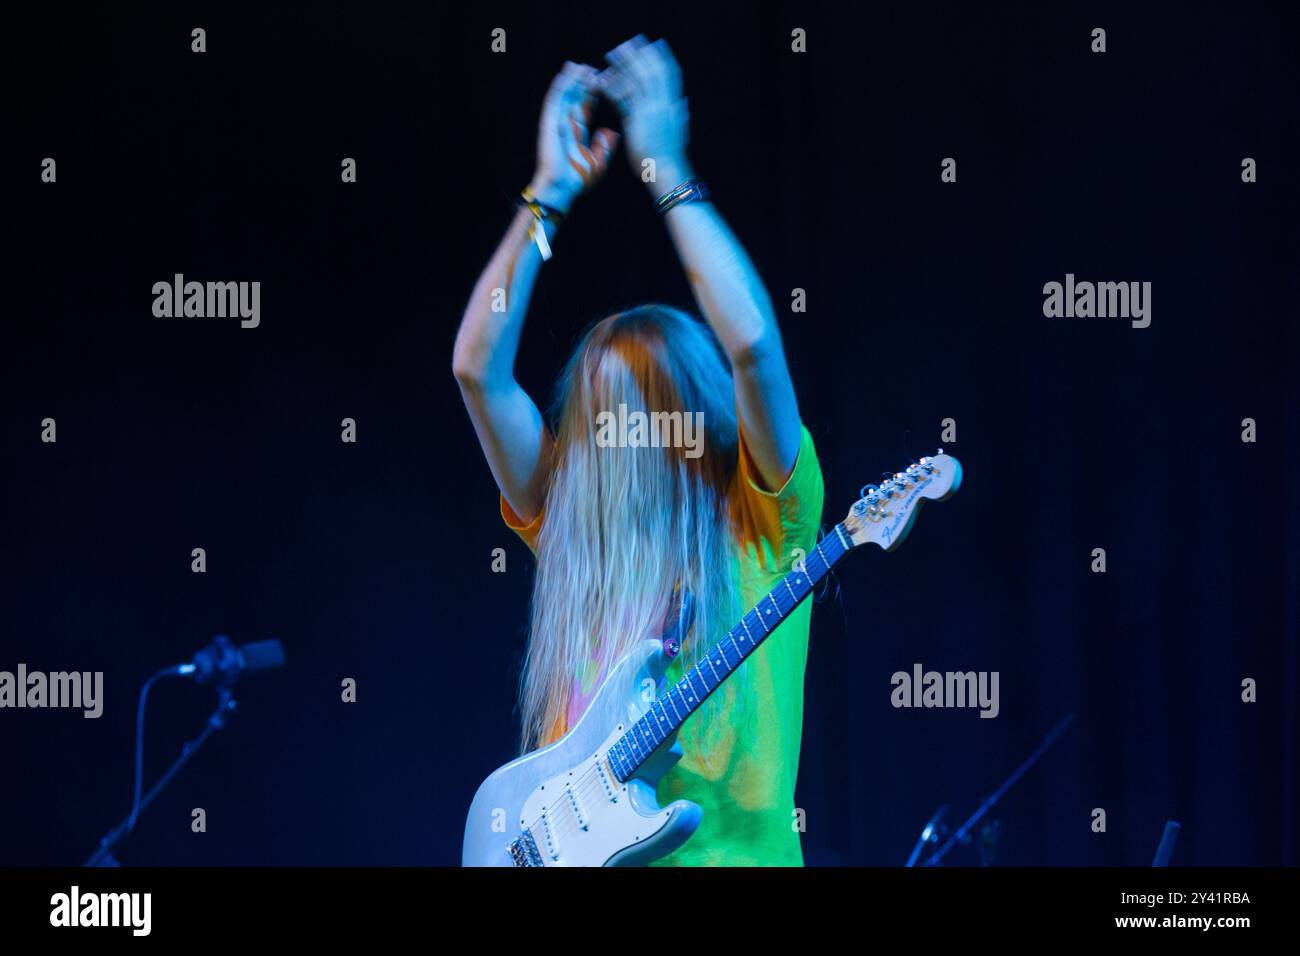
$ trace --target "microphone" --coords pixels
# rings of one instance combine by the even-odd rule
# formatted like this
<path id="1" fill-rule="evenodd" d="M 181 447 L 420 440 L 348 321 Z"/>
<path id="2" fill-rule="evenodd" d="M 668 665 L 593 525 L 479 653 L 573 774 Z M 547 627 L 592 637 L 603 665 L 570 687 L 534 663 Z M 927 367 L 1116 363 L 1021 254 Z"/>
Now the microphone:
<path id="1" fill-rule="evenodd" d="M 126 819 L 102 838 L 99 845 L 86 862 L 84 866 L 120 866 L 111 851 L 132 832 L 139 815 L 212 734 L 224 728 L 236 705 L 231 689 L 243 672 L 284 666 L 286 657 L 280 640 L 270 639 L 235 647 L 225 635 L 216 635 L 209 646 L 197 652 L 192 662 L 167 667 L 148 678 L 141 689 L 137 710 L 134 797 L 131 810 Z M 149 690 L 159 678 L 192 677 L 200 684 L 212 683 L 216 686 L 219 702 L 201 734 L 184 745 L 178 758 L 146 794 L 143 790 L 144 736 L 145 708 Z"/>
<path id="2" fill-rule="evenodd" d="M 220 687 L 228 687 L 234 684 L 243 672 L 284 666 L 286 659 L 284 648 L 280 640 L 272 639 L 234 646 L 225 635 L 216 635 L 210 645 L 197 653 L 191 663 L 179 665 L 172 672 L 178 676 L 192 676 L 198 684 L 213 683 Z"/>

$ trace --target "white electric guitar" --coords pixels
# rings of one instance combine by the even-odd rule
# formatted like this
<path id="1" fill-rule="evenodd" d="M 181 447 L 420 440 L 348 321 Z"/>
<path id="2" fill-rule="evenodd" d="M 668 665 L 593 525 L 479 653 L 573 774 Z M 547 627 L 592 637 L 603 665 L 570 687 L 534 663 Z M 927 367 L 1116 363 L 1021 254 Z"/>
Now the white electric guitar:
<path id="1" fill-rule="evenodd" d="M 962 473 L 959 461 L 941 452 L 922 459 L 878 486 L 868 485 L 845 518 L 673 686 L 647 702 L 642 687 L 658 687 L 676 649 L 649 639 L 615 665 L 576 725 L 557 741 L 501 766 L 481 784 L 468 811 L 461 862 L 467 866 L 603 866 L 643 864 L 666 855 L 684 843 L 701 823 L 701 808 L 683 799 L 661 808 L 656 801 L 656 782 L 683 755 L 676 734 L 685 720 L 742 663 L 848 552 L 871 541 L 887 551 L 897 548 L 911 528 L 922 500 L 943 500 L 958 490 Z"/>

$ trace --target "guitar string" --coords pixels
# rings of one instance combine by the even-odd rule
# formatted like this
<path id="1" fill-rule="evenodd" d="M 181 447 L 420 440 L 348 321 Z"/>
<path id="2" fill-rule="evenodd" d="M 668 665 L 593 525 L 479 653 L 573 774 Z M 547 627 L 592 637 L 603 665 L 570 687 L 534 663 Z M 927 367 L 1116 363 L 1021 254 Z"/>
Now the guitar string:
<path id="1" fill-rule="evenodd" d="M 538 818 L 529 828 L 529 832 L 533 832 L 536 829 L 542 829 L 544 834 L 547 820 L 551 821 L 549 828 L 554 840 L 558 840 L 562 837 L 572 836 L 573 834 L 582 832 L 583 828 L 579 823 L 577 816 L 572 811 L 572 807 L 569 808 L 571 812 L 567 813 L 559 812 L 566 804 L 566 799 L 561 798 L 553 804 L 545 808 L 543 812 L 543 816 Z M 597 770 L 594 765 L 566 790 L 574 793 L 576 798 L 580 803 L 585 799 L 590 799 L 593 795 L 599 800 L 603 795 L 604 788 L 603 784 L 597 787 Z M 721 656 L 725 662 L 726 658 L 725 652 L 721 648 L 721 640 L 711 648 L 708 656 L 710 659 L 715 651 Z M 742 655 L 740 659 L 732 670 L 726 676 L 730 676 L 730 673 L 748 658 L 749 654 L 747 653 Z M 809 586 L 811 593 L 811 588 L 814 584 L 810 576 L 804 571 L 804 575 Z M 824 553 L 819 554 L 829 571 L 830 564 Z M 792 611 L 797 605 L 797 603 L 791 606 L 790 610 L 781 612 L 783 617 Z M 734 633 L 735 629 L 728 633 L 728 638 L 734 639 Z M 757 647 L 756 644 L 749 649 L 751 654 Z M 777 610 L 781 610 L 780 605 L 776 604 Z M 687 677 L 683 677 L 684 682 Z M 715 689 L 719 685 L 715 684 Z M 751 608 L 751 612 L 755 610 Z"/>
<path id="2" fill-rule="evenodd" d="M 753 608 L 742 617 L 741 624 L 743 625 L 750 612 L 757 614 L 763 600 L 771 599 L 781 617 L 776 626 L 783 622 L 786 616 L 790 613 L 813 591 L 816 583 L 807 572 L 806 560 L 804 566 L 800 569 L 810 589 L 795 600 L 789 611 L 783 611 L 773 595 L 780 592 L 780 583 L 772 588 L 765 597 L 758 602 Z M 596 791 L 595 782 L 598 769 L 597 763 L 567 789 L 578 797 L 589 796 Z M 556 818 L 557 822 L 551 829 L 552 834 L 557 838 L 565 833 L 569 834 L 580 832 L 583 828 L 579 825 L 577 817 L 572 814 L 561 814 Z M 821 547 L 832 538 L 832 533 L 828 531 L 813 549 L 821 558 L 825 568 L 819 578 L 831 570 L 834 562 L 837 562 L 852 550 L 852 545 L 847 546 L 833 559 L 828 559 Z M 565 799 L 560 799 L 553 804 L 543 809 L 542 814 L 532 825 L 527 828 L 530 833 L 565 804 Z M 733 668 L 710 689 L 709 693 L 718 686 L 740 666 L 758 646 L 750 636 L 751 646 L 750 652 L 742 655 L 735 668 Z M 836 543 L 840 545 L 844 544 L 842 522 L 832 528 Z M 719 641 L 710 650 L 709 654 L 697 661 L 694 667 L 698 667 L 701 662 L 712 656 L 713 651 L 721 647 L 723 641 Z M 727 637 L 731 639 L 735 647 L 735 628 L 728 632 Z M 908 482 L 905 478 L 897 490 L 901 491 L 905 489 Z M 787 584 L 793 572 L 782 577 L 782 582 Z M 764 639 L 772 633 L 773 628 L 769 629 L 764 625 L 765 630 Z M 723 660 L 727 659 L 724 651 L 718 650 Z M 914 476 L 911 482 L 917 485 L 921 484 Z M 684 718 L 678 725 L 678 729 L 685 722 Z M 606 751 L 601 757 L 606 757 L 610 751 Z M 758 621 L 762 623 L 762 617 L 758 614 Z M 689 674 L 689 670 L 683 678 L 684 681 Z M 665 697 L 671 695 L 671 689 Z M 703 703 L 702 699 L 695 707 Z M 887 499 L 893 495 L 886 494 Z M 600 790 L 604 789 L 603 783 Z M 679 685 L 673 685 L 675 689 Z M 689 719 L 689 712 L 686 719 Z M 691 708 L 693 713 L 695 708 Z M 645 712 L 649 714 L 649 709 Z M 886 483 L 887 486 L 892 483 Z"/>
<path id="3" fill-rule="evenodd" d="M 543 814 L 528 828 L 531 833 L 543 825 L 543 818 L 552 820 L 551 831 L 557 837 L 565 833 L 570 835 L 582 830 L 573 814 L 557 813 L 555 812 L 566 805 L 566 799 L 562 798 L 544 809 Z M 584 798 L 589 798 L 594 795 L 599 799 L 604 796 L 604 785 L 599 783 L 597 766 L 593 765 L 569 788 L 575 792 L 580 801 Z M 617 786 L 624 786 L 627 781 L 619 782 L 616 777 L 611 783 Z M 608 756 L 609 750 L 599 756 L 603 759 Z"/>
<path id="4" fill-rule="evenodd" d="M 582 831 L 582 827 L 578 825 L 576 817 L 571 813 L 559 813 L 555 812 L 566 806 L 566 798 L 561 798 L 554 803 L 544 808 L 542 817 L 538 817 L 528 829 L 532 832 L 537 828 L 542 826 L 544 818 L 554 821 L 551 825 L 551 832 L 557 837 L 566 832 L 570 835 L 573 833 Z M 604 789 L 603 785 L 598 785 L 597 768 L 593 766 L 568 788 L 565 790 L 572 790 L 577 796 L 579 800 L 585 797 L 591 797 L 593 794 L 599 798 L 602 794 Z M 711 659 L 715 652 L 721 656 L 725 663 L 726 657 L 725 651 L 721 649 L 723 642 L 728 639 L 735 641 L 735 627 L 729 631 L 727 637 L 713 645 L 706 657 L 702 657 L 693 667 L 697 667 L 706 659 Z M 749 651 L 741 655 L 740 659 L 737 663 L 718 683 L 714 685 L 714 689 L 729 677 L 748 657 L 753 651 L 757 649 L 758 643 L 753 643 Z M 808 595 L 804 594 L 789 610 L 782 610 L 779 603 L 775 602 L 777 609 L 782 615 L 782 620 Z M 660 702 L 670 696 L 674 690 L 678 690 L 680 684 L 687 681 L 690 670 L 689 668 L 686 675 L 657 702 Z M 805 569 L 802 573 L 809 587 L 809 594 L 815 583 Z M 827 566 L 828 571 L 831 565 L 825 554 L 820 552 L 821 542 L 814 550 L 818 551 L 819 555 Z M 751 613 L 757 614 L 757 609 L 761 607 L 762 601 L 761 601 L 747 612 L 745 618 Z M 678 724 L 678 728 L 690 717 L 689 712 L 686 717 Z M 779 592 L 779 584 L 769 595 L 774 592 Z M 687 686 L 694 692 L 694 688 L 687 682 Z M 600 756 L 605 757 L 608 751 Z M 665 708 L 663 713 L 667 714 L 667 709 Z M 695 708 L 692 707 L 691 712 L 693 713 Z M 785 581 L 788 575 L 781 580 Z M 761 622 L 761 616 L 757 619 Z M 763 636 L 766 638 L 767 634 Z M 705 685 L 707 688 L 707 681 Z"/>
<path id="5" fill-rule="evenodd" d="M 530 832 L 543 825 L 543 818 L 552 820 L 551 829 L 552 834 L 557 838 L 562 835 L 571 835 L 574 833 L 581 832 L 582 828 L 578 823 L 576 817 L 571 813 L 556 813 L 556 811 L 564 807 L 567 802 L 565 798 L 561 798 L 551 805 L 545 808 L 542 817 L 540 817 L 528 828 Z M 577 796 L 580 801 L 584 798 L 589 798 L 594 795 L 599 799 L 604 796 L 604 784 L 599 784 L 597 767 L 594 765 L 586 771 L 579 779 L 566 790 L 572 790 Z M 747 659 L 748 655 L 747 653 L 736 663 L 736 669 Z M 660 701 L 669 696 L 679 685 L 675 684 L 674 688 L 669 690 Z M 710 651 L 709 657 L 720 646 L 721 642 L 718 642 Z M 689 712 L 686 717 L 678 724 L 678 728 L 690 717 Z M 626 781 L 620 784 L 616 778 L 613 782 L 617 785 L 625 785 Z M 599 756 L 602 758 L 607 757 L 609 750 Z M 686 681 L 688 675 L 684 675 L 681 681 Z M 757 645 L 751 648 L 750 654 L 755 649 Z M 667 714 L 666 708 L 663 713 Z M 687 674 L 691 673 L 689 668 Z M 637 722 L 642 718 L 638 717 Z M 727 676 L 731 676 L 729 671 Z M 698 663 L 692 667 L 698 666 Z M 723 658 L 725 661 L 725 654 Z"/>
<path id="6" fill-rule="evenodd" d="M 557 838 L 564 834 L 570 835 L 574 833 L 581 832 L 583 828 L 579 825 L 577 819 L 572 813 L 566 814 L 556 814 L 556 811 L 565 806 L 568 798 L 561 798 L 554 803 L 543 808 L 542 814 L 527 828 L 530 833 L 542 826 L 545 819 L 552 819 L 558 822 L 551 824 L 551 832 Z M 598 797 L 604 788 L 602 784 L 599 790 L 596 789 L 598 768 L 594 765 L 567 789 L 575 792 L 580 800 L 584 796 L 590 797 L 594 792 Z M 809 586 L 809 591 L 798 599 L 788 611 L 782 611 L 778 602 L 771 595 L 780 591 L 779 584 L 770 590 L 766 596 L 762 599 L 742 617 L 742 625 L 751 612 L 756 614 L 763 601 L 771 598 L 782 616 L 782 620 L 797 607 L 799 603 L 811 593 L 816 584 L 806 570 L 806 560 L 804 568 L 801 572 Z M 828 573 L 833 566 L 832 562 L 840 560 L 848 552 L 847 548 L 833 559 L 829 559 L 821 549 L 823 544 L 832 537 L 829 532 L 813 549 L 821 559 L 826 568 L 823 574 Z M 750 653 L 757 649 L 757 643 L 755 643 L 747 654 L 743 655 L 737 664 L 736 669 L 747 659 Z M 708 656 L 712 656 L 713 651 L 721 646 L 721 640 L 712 647 Z M 728 637 L 734 639 L 734 627 L 728 633 Z M 791 575 L 787 574 L 781 580 L 785 583 Z M 706 658 L 701 658 L 694 666 L 698 666 Z M 764 634 L 764 639 L 770 634 L 771 630 Z M 725 653 L 718 651 L 726 661 Z M 840 526 L 837 525 L 833 531 L 837 531 Z M 728 678 L 735 668 L 726 675 Z M 762 619 L 760 615 L 758 619 L 761 624 Z M 841 544 L 837 537 L 836 543 Z M 671 694 L 671 689 L 665 697 Z M 600 757 L 607 756 L 607 752 Z M 683 675 L 684 681 L 687 675 Z M 778 626 L 782 621 L 778 621 Z"/>
<path id="7" fill-rule="evenodd" d="M 543 817 L 539 817 L 529 829 L 530 832 L 545 825 L 543 818 L 551 821 L 550 830 L 554 840 L 580 833 L 583 829 L 574 813 L 555 812 L 566 806 L 566 799 L 561 798 L 545 809 Z M 585 799 L 595 797 L 597 801 L 605 796 L 603 784 L 599 784 L 597 768 L 594 766 L 585 773 L 568 789 L 573 791 L 580 803 Z M 737 669 L 749 655 L 744 655 L 736 665 Z M 718 647 L 716 644 L 709 654 Z M 756 649 L 757 644 L 750 652 Z M 607 756 L 607 752 L 601 757 Z"/>
<path id="8" fill-rule="evenodd" d="M 573 790 L 579 797 L 590 796 L 594 793 L 599 797 L 603 789 L 603 784 L 598 790 L 596 786 L 597 782 L 597 770 L 594 765 L 574 783 L 569 789 Z M 583 828 L 577 825 L 576 819 L 570 814 L 565 814 L 561 813 L 552 818 L 560 822 L 552 825 L 552 832 L 558 836 L 560 832 L 559 828 L 562 823 L 571 832 L 579 831 Z M 543 809 L 543 816 L 538 818 L 529 828 L 530 832 L 535 828 L 541 825 L 544 817 L 551 818 L 556 811 L 565 806 L 566 799 L 559 799 L 553 804 Z M 656 702 L 660 702 L 670 696 L 674 690 L 679 690 L 679 685 L 685 682 L 693 693 L 695 689 L 687 682 L 690 672 L 701 663 L 706 658 L 702 658 L 690 668 L 680 681 L 675 684 L 665 695 Z M 748 653 L 743 654 L 733 669 L 725 676 L 718 683 L 714 685 L 714 689 L 748 658 L 749 654 L 756 650 L 758 645 L 754 644 Z M 719 649 L 722 644 L 721 640 L 711 647 L 707 657 L 710 659 L 715 651 L 721 655 L 724 661 L 726 660 L 725 653 Z M 675 729 L 679 729 L 682 724 L 689 718 L 690 712 L 685 719 L 684 717 Z M 734 635 L 735 627 L 728 633 L 728 637 L 734 639 Z M 753 608 L 745 615 L 747 618 L 749 613 L 753 613 L 757 608 Z M 811 585 L 811 578 L 804 572 L 810 583 Z M 826 560 L 824 553 L 822 556 L 824 563 Z M 790 612 L 785 610 L 783 617 Z M 607 756 L 608 750 L 601 757 Z M 694 707 L 690 709 L 693 714 L 695 708 Z M 791 611 L 796 606 L 792 604 Z M 665 707 L 664 714 L 668 713 Z M 778 610 L 781 608 L 778 603 Z M 646 713 L 650 713 L 648 708 Z M 639 716 L 637 722 L 641 719 Z M 707 688 L 707 681 L 705 685 Z"/>
<path id="9" fill-rule="evenodd" d="M 579 823 L 577 817 L 571 812 L 567 813 L 557 812 L 566 806 L 566 799 L 561 798 L 553 804 L 545 808 L 543 816 L 538 818 L 529 829 L 530 834 L 537 828 L 544 826 L 544 819 L 552 821 L 550 825 L 550 831 L 554 839 L 558 840 L 562 837 L 570 836 L 581 832 L 583 828 Z M 574 792 L 580 803 L 585 798 L 589 798 L 594 795 L 598 801 L 605 796 L 603 783 L 598 785 L 598 769 L 594 766 L 585 773 L 570 787 L 565 789 Z M 718 686 L 748 658 L 749 654 L 756 650 L 758 645 L 754 644 L 748 653 L 742 654 L 734 668 L 716 684 L 714 686 L 714 690 Z M 720 649 L 722 642 L 720 641 L 711 648 L 708 656 L 710 659 L 715 651 L 721 655 L 724 661 L 726 660 L 725 653 Z M 660 702 L 671 694 L 672 690 L 679 689 L 676 683 L 658 702 Z M 683 718 L 679 724 L 677 730 L 691 714 L 687 713 L 687 718 Z M 728 632 L 728 637 L 734 638 L 734 627 L 732 632 Z M 684 675 L 679 684 L 687 681 L 687 675 Z M 701 658 L 693 667 L 697 667 L 705 658 Z M 601 757 L 606 757 L 609 751 L 606 751 Z M 669 713 L 664 707 L 664 714 Z M 821 558 L 826 561 L 824 553 Z M 797 604 L 791 606 L 792 611 Z M 782 615 L 789 614 L 788 610 Z M 809 583 L 811 584 L 811 578 L 809 577 Z M 687 674 L 691 673 L 689 668 Z M 695 689 L 691 687 L 692 692 Z M 692 708 L 692 714 L 695 708 Z M 569 810 L 572 811 L 571 805 Z"/>

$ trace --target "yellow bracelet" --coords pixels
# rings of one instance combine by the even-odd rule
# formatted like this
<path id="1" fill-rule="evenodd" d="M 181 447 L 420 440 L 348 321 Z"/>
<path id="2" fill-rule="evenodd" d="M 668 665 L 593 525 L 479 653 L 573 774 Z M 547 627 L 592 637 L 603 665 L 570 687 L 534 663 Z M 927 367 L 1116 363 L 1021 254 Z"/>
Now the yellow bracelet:
<path id="1" fill-rule="evenodd" d="M 534 219 L 527 233 L 529 239 L 537 245 L 543 261 L 549 260 L 553 255 L 545 235 L 544 222 L 549 221 L 558 227 L 563 221 L 563 214 L 557 210 L 540 202 L 529 188 L 525 187 L 521 193 L 521 204 L 530 211 Z"/>

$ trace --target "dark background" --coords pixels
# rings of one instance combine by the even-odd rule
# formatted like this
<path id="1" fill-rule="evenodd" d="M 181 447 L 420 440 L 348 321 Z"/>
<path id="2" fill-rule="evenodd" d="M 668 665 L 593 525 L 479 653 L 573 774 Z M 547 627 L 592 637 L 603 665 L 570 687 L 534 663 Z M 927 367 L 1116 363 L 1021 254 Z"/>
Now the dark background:
<path id="1" fill-rule="evenodd" d="M 99 721 L 59 710 L 0 712 L 0 864 L 75 864 L 128 809 L 136 692 L 145 676 L 227 632 L 238 642 L 280 636 L 290 666 L 241 685 L 241 712 L 146 815 L 120 857 L 128 864 L 454 864 L 472 791 L 514 748 L 513 700 L 524 636 L 532 559 L 496 516 L 496 493 L 450 375 L 451 344 L 463 305 L 532 171 L 537 114 L 545 88 L 564 59 L 591 61 L 639 30 L 673 43 L 692 103 L 693 163 L 761 270 L 780 315 L 802 412 L 823 460 L 829 527 L 866 483 L 939 445 L 940 420 L 954 417 L 966 482 L 956 499 L 927 511 L 900 553 L 855 555 L 814 611 L 797 805 L 807 810 L 807 863 L 898 865 L 938 803 L 963 818 L 1072 710 L 1078 722 L 1000 805 L 1000 864 L 1148 864 L 1166 818 L 1181 820 L 1180 865 L 1295 863 L 1297 674 L 1296 361 L 1296 19 L 1264 6 L 887 7 L 695 2 L 618 11 L 605 4 L 272 7 L 242 16 L 216 4 L 85 12 L 79 5 L 9 14 L 5 207 L 11 241 L 4 329 L 2 669 L 104 671 L 106 711 Z M 576 208 L 537 287 L 518 374 L 541 401 L 582 325 L 647 298 L 693 306 L 666 234 L 620 152 L 606 181 Z M 891 708 L 889 676 L 918 662 L 937 670 L 999 670 L 1002 714 Z M 1152 281 L 1153 325 L 1042 316 L 1042 285 L 1070 272 L 1081 279 Z M 262 323 L 153 318 L 151 285 L 179 271 L 188 279 L 262 281 Z M 154 777 L 209 712 L 211 692 L 171 683 L 154 692 L 147 729 L 147 777 Z M 359 183 L 339 182 L 342 157 L 358 159 Z M 58 184 L 39 182 L 42 157 L 57 158 Z M 339 442 L 342 417 L 358 420 L 359 443 Z M 808 30 L 808 54 L 790 53 L 791 28 Z M 208 833 L 190 833 L 190 808 L 207 809 Z M 958 159 L 958 184 L 938 180 L 944 156 Z M 207 548 L 208 573 L 190 573 L 191 548 Z M 1258 160 L 1259 183 L 1239 181 L 1243 156 Z M 1089 52 L 1092 27 L 1108 30 L 1108 53 Z M 43 417 L 58 420 L 58 444 L 39 442 Z M 192 27 L 208 30 L 208 53 L 190 53 Z M 789 314 L 793 287 L 807 290 L 808 313 Z M 507 29 L 508 53 L 490 53 L 490 30 Z M 358 703 L 340 703 L 342 678 L 358 680 Z M 1108 573 L 1089 572 L 1093 547 L 1107 549 Z M 1258 681 L 1258 703 L 1240 702 L 1242 678 Z M 1239 440 L 1245 416 L 1259 422 L 1256 445 Z M 1090 832 L 1092 808 L 1107 809 L 1107 833 Z M 495 547 L 508 550 L 508 573 L 490 573 Z"/>

